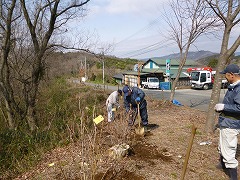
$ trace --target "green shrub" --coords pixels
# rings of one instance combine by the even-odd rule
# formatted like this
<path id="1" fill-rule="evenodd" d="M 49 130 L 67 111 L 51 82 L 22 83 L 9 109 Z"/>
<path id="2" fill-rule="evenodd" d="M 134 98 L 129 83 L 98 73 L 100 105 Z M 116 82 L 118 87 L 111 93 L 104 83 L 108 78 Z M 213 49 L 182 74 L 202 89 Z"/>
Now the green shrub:
<path id="1" fill-rule="evenodd" d="M 21 123 L 16 130 L 12 130 L 6 129 L 1 131 L 0 134 L 0 179 L 9 178 L 7 179 L 12 179 L 18 174 L 28 170 L 32 166 L 38 162 L 42 154 L 51 149 L 56 147 L 65 145 L 72 141 L 76 140 L 80 137 L 80 133 L 76 127 L 80 124 L 81 117 L 87 128 L 91 129 L 93 126 L 93 113 L 102 113 L 103 109 L 101 108 L 105 103 L 106 96 L 102 90 L 95 90 L 91 87 L 85 86 L 73 88 L 62 78 L 58 78 L 49 85 L 41 89 L 39 95 L 37 107 L 37 121 L 38 129 L 34 132 L 30 132 L 26 123 Z M 69 127 L 75 127 L 71 132 L 69 131 Z M 10 173 L 12 177 L 8 177 Z"/>

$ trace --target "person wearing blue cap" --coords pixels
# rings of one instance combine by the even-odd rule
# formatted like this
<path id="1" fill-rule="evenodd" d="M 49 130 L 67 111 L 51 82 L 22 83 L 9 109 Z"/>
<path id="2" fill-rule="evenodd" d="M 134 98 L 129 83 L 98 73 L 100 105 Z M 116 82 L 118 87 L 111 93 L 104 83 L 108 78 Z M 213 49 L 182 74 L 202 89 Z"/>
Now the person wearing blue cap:
<path id="1" fill-rule="evenodd" d="M 120 107 L 119 102 L 119 96 L 122 96 L 122 90 L 117 90 L 119 91 L 115 91 L 110 94 L 106 101 L 107 110 L 108 116 L 108 122 L 110 122 L 114 120 L 114 112 L 113 110 L 114 106 L 118 108 Z"/>
<path id="2" fill-rule="evenodd" d="M 133 110 L 133 112 L 137 112 L 137 104 L 139 103 L 140 114 L 141 120 L 143 126 L 147 126 L 148 124 L 148 116 L 147 107 L 147 103 L 145 99 L 145 94 L 142 90 L 137 87 L 133 87 L 131 88 L 127 85 L 125 85 L 122 90 L 124 94 L 124 106 L 126 110 L 127 114 L 128 112 L 129 114 L 130 110 Z M 135 116 L 131 119 L 130 117 L 128 122 L 129 126 L 135 125 L 134 124 L 136 116 Z"/>
<path id="3" fill-rule="evenodd" d="M 222 168 L 226 172 L 230 175 L 231 180 L 237 180 L 238 176 L 237 172 L 238 162 L 236 158 L 238 140 L 237 136 L 240 132 L 240 69 L 238 65 L 234 64 L 229 64 L 220 74 L 225 74 L 225 77 L 229 83 L 228 89 L 226 93 L 222 103 L 217 103 L 214 108 L 219 114 L 218 124 L 220 129 L 219 145 L 218 149 L 220 154 L 220 164 L 217 166 Z"/>

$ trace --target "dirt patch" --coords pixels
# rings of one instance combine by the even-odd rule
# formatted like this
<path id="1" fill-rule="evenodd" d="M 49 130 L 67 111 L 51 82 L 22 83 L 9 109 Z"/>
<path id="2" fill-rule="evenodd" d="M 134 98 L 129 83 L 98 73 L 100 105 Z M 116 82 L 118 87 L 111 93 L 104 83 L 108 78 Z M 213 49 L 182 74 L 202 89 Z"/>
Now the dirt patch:
<path id="1" fill-rule="evenodd" d="M 125 169 L 118 169 L 120 170 L 113 169 L 115 170 L 109 169 L 111 170 L 107 170 L 106 173 L 99 173 L 95 175 L 94 180 L 144 180 L 145 178 L 139 175 L 134 172 L 131 172 Z"/>
<path id="2" fill-rule="evenodd" d="M 66 147 L 51 152 L 31 171 L 22 175 L 17 179 L 58 179 L 55 177 L 65 177 L 65 179 L 81 179 L 85 175 L 85 179 L 106 180 L 137 180 L 150 179 L 165 180 L 180 179 L 191 134 L 191 129 L 193 125 L 197 127 L 186 171 L 185 179 L 190 180 L 194 180 L 198 179 L 205 180 L 209 180 L 213 179 L 222 180 L 228 179 L 227 175 L 223 172 L 215 167 L 218 162 L 219 155 L 217 150 L 219 133 L 217 129 L 213 134 L 205 134 L 206 113 L 198 110 L 187 107 L 173 105 L 167 101 L 156 101 L 148 98 L 148 107 L 149 123 L 154 124 L 154 128 L 150 128 L 148 132 L 145 136 L 136 136 L 134 129 L 128 129 L 126 117 L 124 117 L 124 113 L 119 115 L 115 121 L 110 123 L 104 121 L 96 128 L 97 134 L 92 137 L 88 136 L 84 144 L 81 139 L 76 143 Z M 109 157 L 107 152 L 110 147 L 122 143 L 130 144 L 131 150 L 129 155 L 121 159 L 113 159 Z M 211 141 L 210 145 L 199 145 L 205 141 Z M 49 164 L 54 162 L 56 165 L 49 167 Z M 92 143 L 87 146 L 90 141 Z M 120 109 L 119 111 L 125 112 Z"/>
<path id="3" fill-rule="evenodd" d="M 155 145 L 153 145 L 143 141 L 138 141 L 136 144 L 132 145 L 132 152 L 129 158 L 130 158 L 137 161 L 147 161 L 156 160 L 171 161 L 171 157 L 168 155 L 168 151 L 165 149 L 163 149 L 159 151 L 158 147 Z"/>

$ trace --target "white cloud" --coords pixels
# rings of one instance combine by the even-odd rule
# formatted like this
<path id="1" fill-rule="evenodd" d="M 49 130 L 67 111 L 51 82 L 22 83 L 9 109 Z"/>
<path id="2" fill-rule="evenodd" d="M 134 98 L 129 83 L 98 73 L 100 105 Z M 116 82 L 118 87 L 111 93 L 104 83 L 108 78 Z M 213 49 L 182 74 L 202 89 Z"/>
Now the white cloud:
<path id="1" fill-rule="evenodd" d="M 94 11 L 96 12 L 101 11 L 105 11 L 109 13 L 117 14 L 126 13 L 142 13 L 155 11 L 159 8 L 165 3 L 169 1 L 167 0 L 160 0 L 162 1 L 156 0 L 151 0 L 145 1 L 147 0 L 96 0 L 94 4 L 92 6 L 94 7 Z"/>

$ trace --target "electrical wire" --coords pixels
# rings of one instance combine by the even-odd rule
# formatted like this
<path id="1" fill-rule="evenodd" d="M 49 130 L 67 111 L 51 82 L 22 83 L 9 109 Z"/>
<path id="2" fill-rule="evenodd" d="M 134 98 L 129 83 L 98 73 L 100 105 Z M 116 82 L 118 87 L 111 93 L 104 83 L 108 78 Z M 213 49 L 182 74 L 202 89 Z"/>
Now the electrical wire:
<path id="1" fill-rule="evenodd" d="M 138 31 L 127 37 L 120 41 L 114 44 L 117 45 L 125 41 L 130 39 L 131 38 L 135 36 L 141 32 L 142 32 L 148 29 L 154 25 L 158 23 L 159 20 L 162 15 L 159 16 L 148 24 L 148 25 L 144 27 Z"/>
<path id="2" fill-rule="evenodd" d="M 142 48 L 135 50 L 131 52 L 125 53 L 122 55 L 119 56 L 122 57 L 126 57 L 130 58 L 131 57 L 140 55 L 145 54 L 149 52 L 154 51 L 160 48 L 166 47 L 175 43 L 170 43 L 162 46 L 158 46 L 161 44 L 161 45 L 165 42 L 167 41 L 165 40 L 163 40 L 158 42 Z M 148 25 L 136 32 L 120 41 L 114 44 L 115 46 L 130 39 L 140 33 L 148 29 L 158 23 L 160 19 L 163 16 L 161 15 L 159 16 L 148 24 Z"/>
<path id="3" fill-rule="evenodd" d="M 140 49 L 132 51 L 133 52 L 129 52 L 122 55 L 120 56 L 126 56 L 130 55 L 134 53 L 139 53 L 137 52 L 142 51 L 155 46 L 163 43 L 164 42 L 166 41 L 164 40 L 153 44 Z"/>
<path id="4" fill-rule="evenodd" d="M 173 42 L 160 46 L 156 46 L 163 43 L 161 42 L 163 41 L 156 43 L 154 44 L 140 49 L 132 52 L 126 53 L 122 55 L 119 55 L 123 58 L 126 58 L 127 55 L 128 58 L 132 57 L 137 56 L 148 53 L 149 52 L 155 51 L 155 50 L 170 46 L 171 45 L 175 44 L 175 42 Z M 148 49 L 148 47 L 150 47 L 153 46 L 152 48 Z"/>

